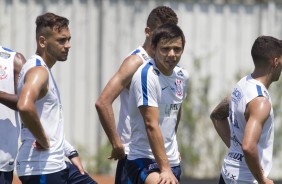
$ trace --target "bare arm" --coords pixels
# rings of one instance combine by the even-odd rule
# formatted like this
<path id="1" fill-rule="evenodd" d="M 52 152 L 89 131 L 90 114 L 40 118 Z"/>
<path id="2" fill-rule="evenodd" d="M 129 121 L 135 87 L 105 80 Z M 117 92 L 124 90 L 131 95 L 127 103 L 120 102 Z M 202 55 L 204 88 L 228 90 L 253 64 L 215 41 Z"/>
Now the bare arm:
<path id="1" fill-rule="evenodd" d="M 95 104 L 99 117 L 102 126 L 104 130 L 108 137 L 113 149 L 111 154 L 110 159 L 121 159 L 125 157 L 124 149 L 117 132 L 114 115 L 113 109 L 112 105 L 114 101 L 120 94 L 122 90 L 128 87 L 131 81 L 133 75 L 138 68 L 143 63 L 140 57 L 136 55 L 133 55 L 126 58 L 123 62 L 117 73 L 116 73 L 108 83 L 102 92 Z"/>
<path id="2" fill-rule="evenodd" d="M 169 162 L 167 157 L 162 134 L 161 130 L 159 126 L 159 112 L 157 107 L 140 106 L 139 109 L 143 117 L 147 134 L 152 151 L 155 159 L 159 167 L 160 171 L 160 175 L 159 180 L 163 182 L 164 183 L 178 183 L 178 181 L 175 177 L 171 170 Z"/>
<path id="3" fill-rule="evenodd" d="M 16 94 L 17 94 L 17 88 L 18 80 L 18 76 L 23 65 L 26 61 L 24 57 L 21 53 L 16 53 L 15 57 L 14 58 L 14 84 L 15 94 L 11 94 L 0 91 L 0 103 L 1 103 L 14 110 L 17 110 L 17 104 L 18 98 Z"/>
<path id="4" fill-rule="evenodd" d="M 254 99 L 247 105 L 247 107 L 245 113 L 246 121 L 247 121 L 245 129 L 242 147 L 245 157 L 246 162 L 248 166 L 254 177 L 255 177 L 259 184 L 272 183 L 272 181 L 265 177 L 259 161 L 259 157 L 258 152 L 257 145 L 259 141 L 262 130 L 265 122 L 269 116 L 271 108 L 271 105 L 267 98 L 263 97 L 258 97 Z"/>
<path id="5" fill-rule="evenodd" d="M 229 114 L 229 105 L 230 97 L 227 97 L 221 101 L 215 108 L 212 112 L 210 116 L 210 117 L 217 132 L 227 147 L 230 147 L 230 130 L 228 118 Z"/>
<path id="6" fill-rule="evenodd" d="M 71 163 L 75 166 L 76 166 L 79 171 L 83 176 L 86 172 L 84 169 L 84 168 L 82 164 L 79 156 L 75 156 L 75 157 L 70 158 Z"/>
<path id="7" fill-rule="evenodd" d="M 77 167 L 81 174 L 85 174 L 85 171 L 80 159 L 79 155 L 76 149 L 65 139 L 64 142 L 64 148 L 65 156 L 68 157 L 72 164 Z"/>
<path id="8" fill-rule="evenodd" d="M 19 111 L 20 116 L 23 122 L 25 127 L 28 128 L 35 138 L 38 143 L 44 148 L 42 149 L 48 149 L 49 147 L 49 141 L 46 135 L 39 118 L 35 104 L 36 101 L 46 95 L 48 88 L 48 72 L 46 68 L 39 66 L 41 67 L 35 67 L 29 70 L 25 77 L 25 83 L 21 92 L 17 106 Z"/>

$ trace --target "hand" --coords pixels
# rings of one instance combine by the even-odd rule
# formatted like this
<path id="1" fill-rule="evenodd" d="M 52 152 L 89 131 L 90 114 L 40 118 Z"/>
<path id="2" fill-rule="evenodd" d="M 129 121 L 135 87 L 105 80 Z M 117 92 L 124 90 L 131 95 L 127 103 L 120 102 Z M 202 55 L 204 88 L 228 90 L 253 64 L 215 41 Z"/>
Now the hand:
<path id="1" fill-rule="evenodd" d="M 84 175 L 86 171 L 84 169 L 79 157 L 77 156 L 78 157 L 74 157 L 70 159 L 70 160 L 74 166 L 76 166 L 81 174 Z"/>
<path id="2" fill-rule="evenodd" d="M 125 156 L 124 146 L 120 146 L 122 147 L 117 147 L 112 149 L 111 156 L 107 158 L 110 159 L 119 160 L 124 158 Z"/>
<path id="3" fill-rule="evenodd" d="M 158 184 L 177 184 L 179 183 L 177 179 L 174 174 L 173 174 L 171 170 L 168 171 L 162 172 L 161 172 L 159 176 L 159 179 Z"/>
<path id="4" fill-rule="evenodd" d="M 268 179 L 270 178 L 264 177 L 263 182 L 259 184 L 274 184 L 273 180 Z"/>
<path id="5" fill-rule="evenodd" d="M 37 140 L 35 140 L 32 145 L 32 147 L 38 150 L 39 151 L 43 151 L 48 149 L 49 148 L 44 148 Z M 47 146 L 49 147 L 49 145 Z"/>

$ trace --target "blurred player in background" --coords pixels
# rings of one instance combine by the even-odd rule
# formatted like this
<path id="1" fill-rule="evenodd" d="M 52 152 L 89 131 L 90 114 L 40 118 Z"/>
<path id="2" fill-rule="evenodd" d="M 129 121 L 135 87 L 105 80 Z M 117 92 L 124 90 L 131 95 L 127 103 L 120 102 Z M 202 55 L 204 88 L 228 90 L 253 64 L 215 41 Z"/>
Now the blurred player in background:
<path id="1" fill-rule="evenodd" d="M 20 129 L 20 125 L 19 121 L 18 114 L 15 110 L 17 110 L 17 103 L 18 99 L 16 94 L 17 92 L 18 76 L 23 65 L 26 61 L 23 55 L 10 49 L 0 46 L 0 183 L 7 184 L 11 184 L 13 179 L 13 172 L 15 164 L 14 165 L 18 149 L 18 140 Z"/>

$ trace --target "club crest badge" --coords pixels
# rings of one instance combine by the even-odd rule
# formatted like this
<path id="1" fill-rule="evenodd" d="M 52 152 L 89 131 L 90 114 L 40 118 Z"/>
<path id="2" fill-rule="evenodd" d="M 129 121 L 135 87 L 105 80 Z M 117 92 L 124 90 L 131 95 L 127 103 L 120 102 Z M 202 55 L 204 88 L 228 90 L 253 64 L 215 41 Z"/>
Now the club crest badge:
<path id="1" fill-rule="evenodd" d="M 180 97 L 183 96 L 183 85 L 181 80 L 177 79 L 176 80 L 175 84 L 176 86 L 176 95 Z"/>
<path id="2" fill-rule="evenodd" d="M 0 80 L 6 79 L 7 77 L 7 72 L 6 71 L 7 67 L 0 65 Z"/>

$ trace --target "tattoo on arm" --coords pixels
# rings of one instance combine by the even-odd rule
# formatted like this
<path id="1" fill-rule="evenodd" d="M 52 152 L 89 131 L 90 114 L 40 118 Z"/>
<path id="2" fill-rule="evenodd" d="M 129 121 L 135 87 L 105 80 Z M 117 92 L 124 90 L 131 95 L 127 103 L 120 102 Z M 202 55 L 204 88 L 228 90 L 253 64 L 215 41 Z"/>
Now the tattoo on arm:
<path id="1" fill-rule="evenodd" d="M 211 119 L 220 120 L 221 120 L 228 117 L 229 115 L 229 102 L 228 98 L 226 98 L 220 102 L 216 107 L 211 114 Z"/>

